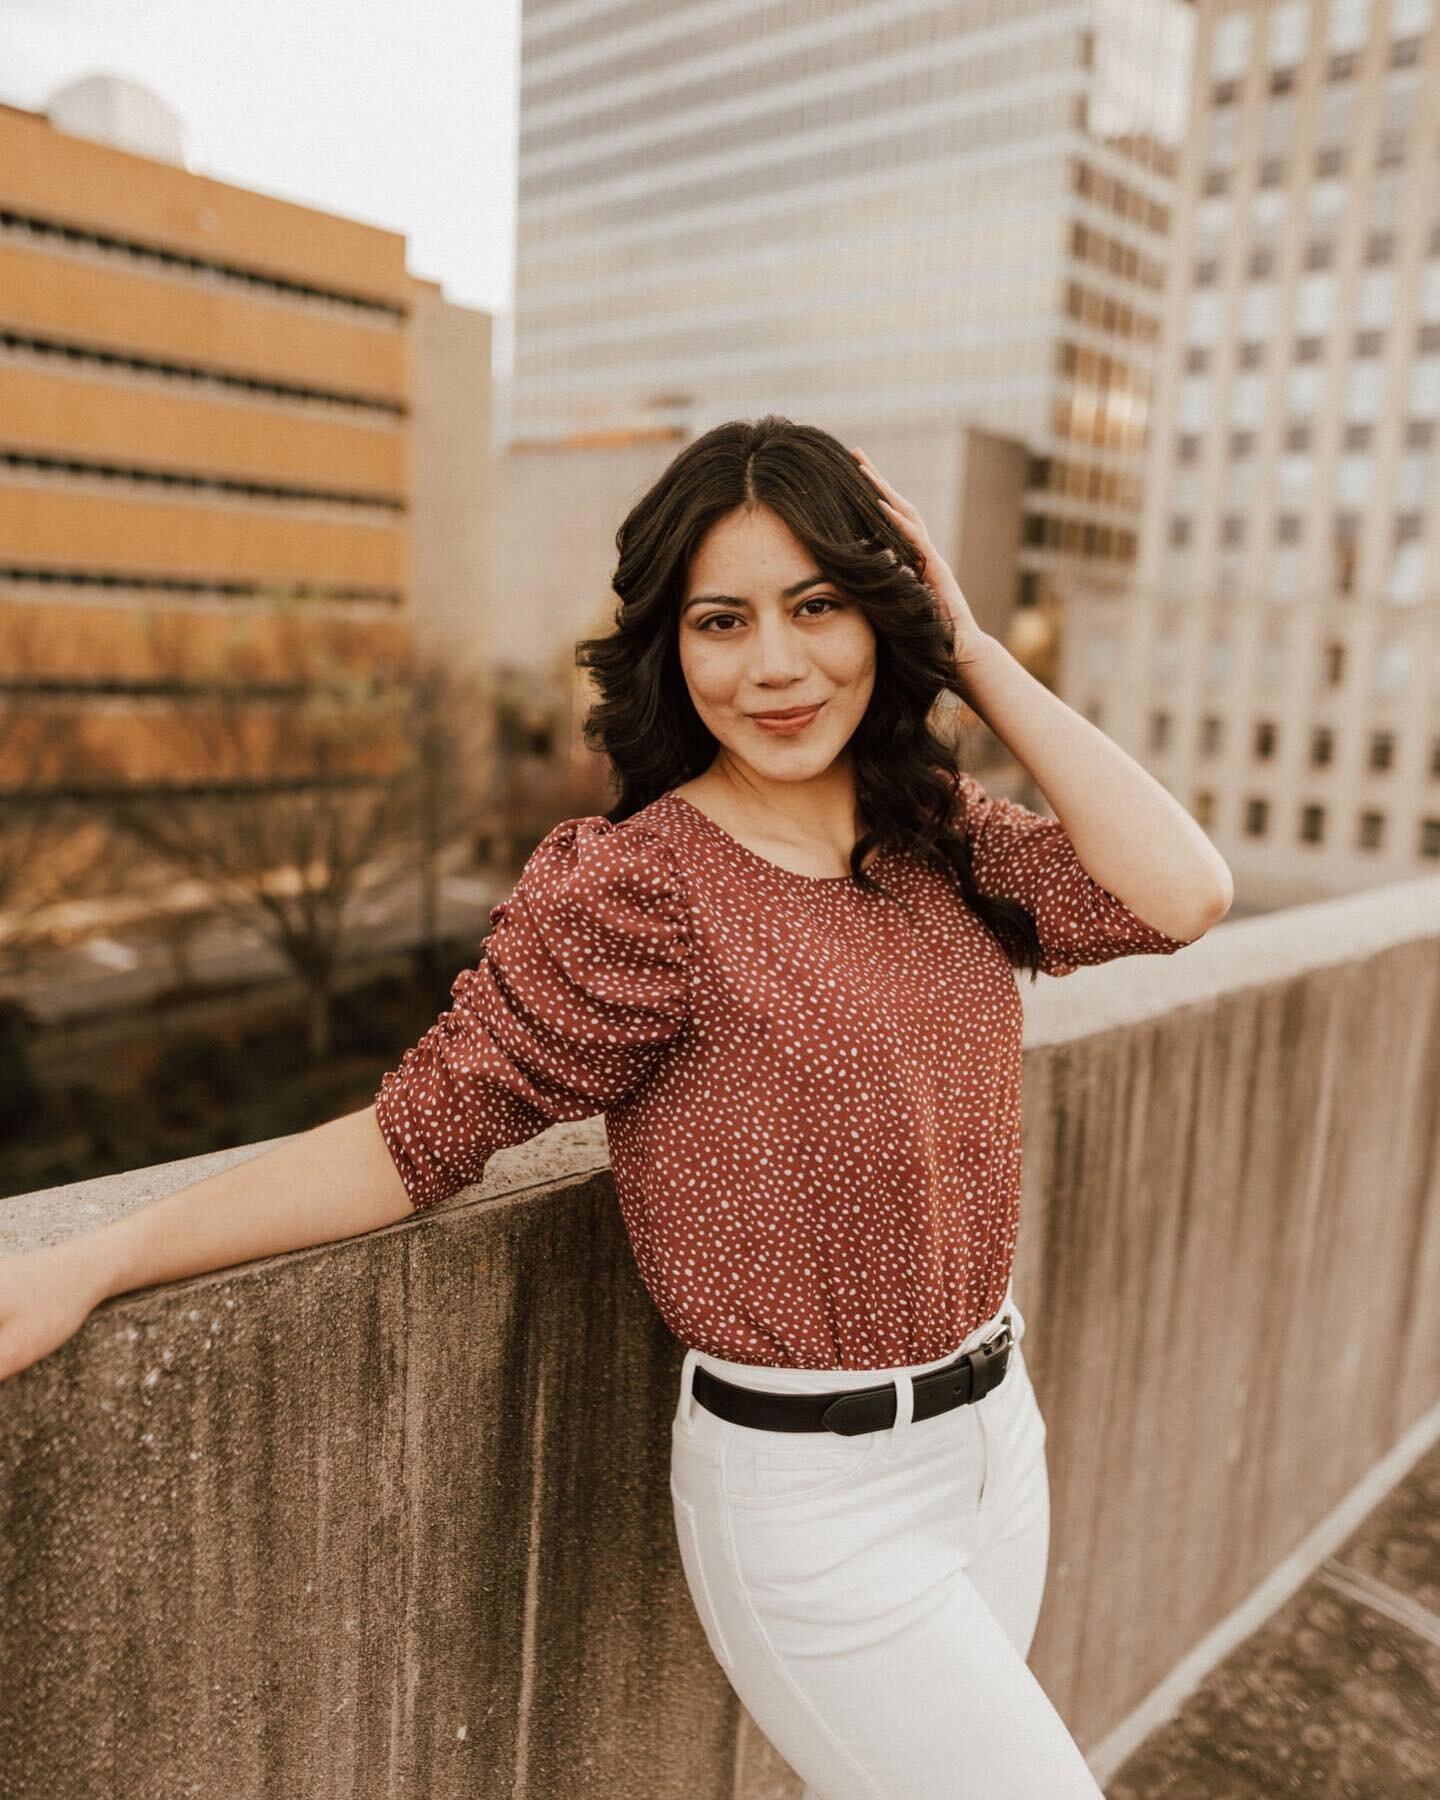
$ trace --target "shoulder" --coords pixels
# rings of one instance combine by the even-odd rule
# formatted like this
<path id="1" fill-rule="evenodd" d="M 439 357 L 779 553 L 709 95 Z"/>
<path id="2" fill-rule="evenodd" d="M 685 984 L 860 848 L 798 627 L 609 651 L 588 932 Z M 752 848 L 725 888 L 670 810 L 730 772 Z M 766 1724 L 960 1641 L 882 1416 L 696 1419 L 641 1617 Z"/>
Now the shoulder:
<path id="1" fill-rule="evenodd" d="M 678 927 L 688 921 L 689 895 L 682 862 L 672 841 L 645 810 L 617 823 L 601 815 L 578 816 L 557 823 L 531 852 L 510 899 L 492 912 L 493 923 L 518 901 L 535 916 L 558 921 L 582 918 L 603 930 L 643 932 L 658 923 Z"/>

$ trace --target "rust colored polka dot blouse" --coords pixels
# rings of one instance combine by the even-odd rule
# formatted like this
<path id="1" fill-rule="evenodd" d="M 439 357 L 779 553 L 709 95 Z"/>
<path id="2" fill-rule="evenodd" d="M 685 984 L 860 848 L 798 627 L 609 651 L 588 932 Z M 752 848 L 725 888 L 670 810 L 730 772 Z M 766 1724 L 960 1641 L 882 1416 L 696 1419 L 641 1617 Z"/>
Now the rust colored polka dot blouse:
<path id="1" fill-rule="evenodd" d="M 492 1152 L 532 1137 L 554 1122 L 604 1114 L 618 1199 L 640 1274 L 665 1323 L 682 1343 L 732 1361 L 766 1366 L 869 1369 L 941 1358 L 1002 1304 L 1018 1237 L 1022 1007 L 1016 972 L 947 872 L 887 850 L 869 864 L 887 897 L 863 892 L 849 876 L 815 877 L 786 870 L 747 848 L 677 793 L 667 793 L 617 825 L 598 815 L 559 823 L 534 850 L 509 898 L 494 908 L 478 964 L 456 977 L 451 1008 L 382 1080 L 375 1115 L 415 1208 L 431 1206 L 478 1179 Z M 961 775 L 980 890 L 1021 900 L 1036 916 L 1044 971 L 1055 976 L 1134 953 L 1171 953 L 1189 943 L 1153 929 L 1086 873 L 1062 825 L 983 788 L 969 773 Z"/>

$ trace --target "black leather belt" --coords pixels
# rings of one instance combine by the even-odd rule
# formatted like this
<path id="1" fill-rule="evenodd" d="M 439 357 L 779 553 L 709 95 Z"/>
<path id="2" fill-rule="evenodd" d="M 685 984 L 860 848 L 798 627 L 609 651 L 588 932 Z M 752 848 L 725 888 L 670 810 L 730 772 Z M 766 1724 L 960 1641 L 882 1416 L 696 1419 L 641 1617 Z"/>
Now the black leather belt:
<path id="1" fill-rule="evenodd" d="M 692 1390 L 695 1399 L 722 1418 L 743 1425 L 788 1432 L 828 1430 L 847 1436 L 890 1427 L 895 1423 L 897 1394 L 894 1382 L 827 1393 L 784 1393 L 748 1387 L 723 1379 L 697 1361 L 693 1369 Z M 913 1378 L 914 1420 L 921 1421 L 980 1399 L 998 1385 L 1005 1375 L 1012 1345 L 1011 1323 L 1008 1313 L 993 1337 L 941 1367 Z"/>

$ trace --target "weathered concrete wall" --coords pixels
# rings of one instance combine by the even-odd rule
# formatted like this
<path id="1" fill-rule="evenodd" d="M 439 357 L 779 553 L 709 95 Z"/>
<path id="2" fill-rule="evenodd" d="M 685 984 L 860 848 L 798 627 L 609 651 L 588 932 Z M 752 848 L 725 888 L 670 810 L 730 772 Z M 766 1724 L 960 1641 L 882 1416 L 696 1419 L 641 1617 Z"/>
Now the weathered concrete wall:
<path id="1" fill-rule="evenodd" d="M 498 1155 L 481 1186 L 444 1208 L 359 1237 L 112 1299 L 53 1355 L 1 1386 L 0 1800 L 170 1800 L 179 1794 L 428 1800 L 782 1800 L 800 1789 L 743 1715 L 692 1616 L 672 1536 L 667 1436 L 682 1350 L 661 1325 L 635 1274 L 605 1166 L 603 1125 L 592 1120 Z M 1050 1579 L 1031 1664 L 1084 1745 L 1097 1743 L 1436 1400 L 1440 1328 L 1440 881 L 1429 880 L 1218 927 L 1193 949 L 1028 984 L 1025 1201 L 1015 1288 L 1027 1318 L 1027 1355 L 1047 1420 L 1054 1521 Z M 0 1251 L 67 1237 L 264 1148 L 253 1147 L 4 1202 Z"/>

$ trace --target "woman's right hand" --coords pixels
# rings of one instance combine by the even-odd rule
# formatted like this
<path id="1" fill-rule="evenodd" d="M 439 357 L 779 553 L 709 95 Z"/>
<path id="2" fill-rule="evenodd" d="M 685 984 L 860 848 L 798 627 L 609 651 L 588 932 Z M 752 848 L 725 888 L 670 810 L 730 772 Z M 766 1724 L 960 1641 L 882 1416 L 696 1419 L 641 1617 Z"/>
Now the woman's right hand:
<path id="1" fill-rule="evenodd" d="M 45 1247 L 0 1259 L 0 1381 L 42 1359 L 74 1334 L 104 1293 L 93 1259 L 78 1248 L 80 1241 Z"/>

